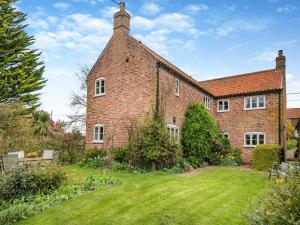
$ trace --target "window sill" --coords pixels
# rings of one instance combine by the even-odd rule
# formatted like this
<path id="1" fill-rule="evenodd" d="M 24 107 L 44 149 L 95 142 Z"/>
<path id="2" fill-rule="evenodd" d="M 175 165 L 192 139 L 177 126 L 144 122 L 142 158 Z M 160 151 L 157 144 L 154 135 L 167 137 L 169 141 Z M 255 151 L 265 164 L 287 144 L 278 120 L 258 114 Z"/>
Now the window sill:
<path id="1" fill-rule="evenodd" d="M 219 110 L 216 112 L 222 112 L 220 113 L 225 112 L 229 112 L 231 110 Z"/>
<path id="2" fill-rule="evenodd" d="M 95 97 L 93 98 L 98 97 L 105 96 L 105 92 L 104 94 L 100 94 L 92 96 Z"/>
<path id="3" fill-rule="evenodd" d="M 265 107 L 262 108 L 244 108 L 244 111 L 259 110 L 264 110 L 267 108 Z"/>
<path id="4" fill-rule="evenodd" d="M 96 144 L 103 144 L 105 142 L 101 141 L 94 141 L 91 143 Z"/>

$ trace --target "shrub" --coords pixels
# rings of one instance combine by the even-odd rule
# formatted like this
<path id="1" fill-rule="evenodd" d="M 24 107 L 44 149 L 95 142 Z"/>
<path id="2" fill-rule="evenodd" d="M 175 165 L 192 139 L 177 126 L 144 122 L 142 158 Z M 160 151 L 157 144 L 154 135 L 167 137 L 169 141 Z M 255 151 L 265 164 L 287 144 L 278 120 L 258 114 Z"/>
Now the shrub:
<path id="1" fill-rule="evenodd" d="M 112 170 L 115 171 L 124 171 L 131 172 L 135 170 L 136 169 L 132 166 L 128 164 L 124 163 L 117 162 L 113 162 L 112 166 Z"/>
<path id="2" fill-rule="evenodd" d="M 253 225 L 278 224 L 290 225 L 299 224 L 300 218 L 300 175 L 299 171 L 290 171 L 288 175 L 283 182 L 278 182 L 273 185 L 271 191 L 259 202 L 258 206 L 255 206 L 255 209 L 253 209 L 251 214 L 247 216 L 249 224 Z M 300 168 L 300 165 L 297 167 Z"/>
<path id="3" fill-rule="evenodd" d="M 191 167 L 189 163 L 185 158 L 181 157 L 180 157 L 171 168 L 165 169 L 165 171 L 172 174 L 183 173 L 190 170 Z"/>
<path id="4" fill-rule="evenodd" d="M 65 174 L 59 167 L 55 166 L 47 166 L 39 167 L 31 165 L 20 165 L 22 166 L 17 166 L 12 169 L 4 175 L 0 177 L 0 199 L 5 200 L 13 199 L 21 197 L 27 195 L 39 193 L 47 193 L 53 190 L 58 188 L 63 182 L 66 178 Z"/>
<path id="5" fill-rule="evenodd" d="M 32 152 L 30 153 L 29 153 L 25 156 L 28 158 L 37 158 L 39 156 L 37 152 Z"/>
<path id="6" fill-rule="evenodd" d="M 88 159 L 103 158 L 106 156 L 106 151 L 103 149 L 99 149 L 95 147 L 96 148 L 88 149 L 84 152 L 83 159 Z"/>
<path id="7" fill-rule="evenodd" d="M 182 143 L 183 151 L 184 155 L 193 167 L 200 167 L 209 156 L 211 152 L 213 145 L 213 141 L 219 139 L 219 133 L 217 128 L 216 123 L 211 115 L 205 108 L 202 104 L 191 104 L 188 108 L 186 112 L 182 130 Z"/>
<path id="8" fill-rule="evenodd" d="M 258 145 L 258 146 L 254 148 L 252 159 L 252 166 L 254 169 L 261 170 L 266 170 L 272 167 L 273 163 L 275 162 L 279 162 L 280 145 L 270 144 L 265 144 L 263 145 Z"/>
<path id="9" fill-rule="evenodd" d="M 229 152 L 229 155 L 233 157 L 234 158 L 236 163 L 238 164 L 236 165 L 241 165 L 242 163 L 242 150 L 238 148 L 231 148 Z"/>
<path id="10" fill-rule="evenodd" d="M 114 160 L 121 163 L 127 162 L 127 158 L 128 146 L 126 145 L 124 145 L 113 149 L 112 153 L 113 157 Z"/>
<path id="11" fill-rule="evenodd" d="M 153 169 L 151 170 L 167 168 L 171 166 L 175 163 L 181 152 L 180 145 L 171 138 L 169 133 L 164 123 L 164 113 L 160 111 L 159 115 L 152 115 L 147 117 L 142 124 L 140 124 L 133 120 L 129 120 L 129 124 L 125 124 L 128 132 L 128 138 L 127 149 L 120 149 L 116 151 L 115 156 L 117 160 L 127 162 L 131 165 L 140 169 Z"/>

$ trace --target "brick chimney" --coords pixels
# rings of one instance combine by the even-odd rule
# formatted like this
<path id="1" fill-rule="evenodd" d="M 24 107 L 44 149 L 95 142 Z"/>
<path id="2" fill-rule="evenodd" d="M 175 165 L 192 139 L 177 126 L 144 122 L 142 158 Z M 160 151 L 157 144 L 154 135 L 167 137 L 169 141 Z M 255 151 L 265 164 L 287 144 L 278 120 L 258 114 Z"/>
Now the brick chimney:
<path id="1" fill-rule="evenodd" d="M 119 5 L 119 11 L 114 14 L 114 31 L 120 30 L 121 31 L 125 31 L 123 32 L 129 33 L 130 29 L 130 18 L 131 18 L 129 14 L 125 11 L 125 3 L 123 2 L 122 1 Z"/>
<path id="2" fill-rule="evenodd" d="M 281 70 L 285 71 L 286 67 L 286 58 L 283 54 L 283 50 L 279 50 L 278 52 L 278 56 L 276 58 L 276 70 Z"/>

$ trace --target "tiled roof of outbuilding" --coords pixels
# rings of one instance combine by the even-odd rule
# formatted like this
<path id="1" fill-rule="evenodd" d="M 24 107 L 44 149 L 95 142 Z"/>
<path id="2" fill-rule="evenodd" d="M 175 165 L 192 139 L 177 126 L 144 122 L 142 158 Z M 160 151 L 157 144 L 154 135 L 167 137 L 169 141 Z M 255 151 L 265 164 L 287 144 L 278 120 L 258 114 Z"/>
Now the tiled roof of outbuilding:
<path id="1" fill-rule="evenodd" d="M 288 108 L 287 111 L 287 118 L 290 119 L 296 119 L 300 118 L 300 108 Z"/>

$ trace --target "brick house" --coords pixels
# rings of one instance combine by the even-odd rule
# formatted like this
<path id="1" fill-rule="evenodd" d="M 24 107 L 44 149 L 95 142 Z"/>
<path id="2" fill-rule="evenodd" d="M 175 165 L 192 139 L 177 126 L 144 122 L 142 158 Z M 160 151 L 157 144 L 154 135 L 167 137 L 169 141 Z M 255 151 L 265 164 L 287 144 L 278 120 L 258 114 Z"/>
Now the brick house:
<path id="1" fill-rule="evenodd" d="M 285 146 L 286 99 L 285 70 L 285 57 L 281 50 L 276 60 L 276 68 L 268 70 L 205 81 L 199 82 L 163 58 L 130 35 L 130 16 L 125 10 L 125 4 L 121 3 L 119 11 L 114 16 L 114 33 L 94 65 L 88 77 L 87 110 L 86 137 L 86 148 L 94 147 L 105 148 L 118 146 L 126 142 L 128 137 L 128 132 L 126 128 L 126 121 L 133 119 L 141 120 L 163 99 L 166 111 L 165 124 L 176 138 L 180 138 L 180 131 L 187 106 L 193 102 L 202 102 L 215 118 L 223 135 L 228 136 L 233 146 L 242 148 L 245 162 L 249 162 L 251 158 L 251 153 L 254 146 L 261 143 L 276 143 Z"/>
<path id="2" fill-rule="evenodd" d="M 300 119 L 300 108 L 288 108 L 287 111 L 287 120 L 291 122 L 294 127 L 296 127 L 297 124 Z"/>

